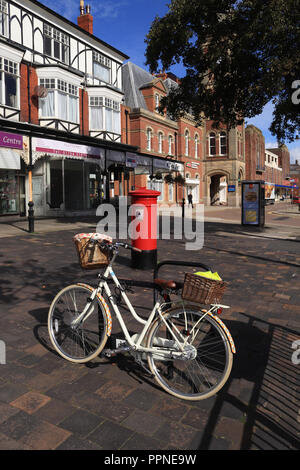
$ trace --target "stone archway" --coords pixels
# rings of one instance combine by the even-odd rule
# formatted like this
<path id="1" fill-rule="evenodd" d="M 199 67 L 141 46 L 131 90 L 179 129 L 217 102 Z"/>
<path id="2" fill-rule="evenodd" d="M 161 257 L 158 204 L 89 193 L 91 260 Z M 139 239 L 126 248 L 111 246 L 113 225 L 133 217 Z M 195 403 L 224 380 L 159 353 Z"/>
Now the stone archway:
<path id="1" fill-rule="evenodd" d="M 214 170 L 216 171 L 211 171 L 204 176 L 205 188 L 206 188 L 205 203 L 207 205 L 228 205 L 228 184 L 230 180 L 228 173 L 223 170 Z"/>

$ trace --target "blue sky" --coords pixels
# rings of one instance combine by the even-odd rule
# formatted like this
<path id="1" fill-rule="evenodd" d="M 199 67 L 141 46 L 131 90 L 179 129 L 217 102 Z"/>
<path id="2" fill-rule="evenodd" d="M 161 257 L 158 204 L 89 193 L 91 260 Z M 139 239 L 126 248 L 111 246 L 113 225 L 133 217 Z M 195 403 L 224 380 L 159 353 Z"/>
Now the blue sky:
<path id="1" fill-rule="evenodd" d="M 91 13 L 94 18 L 94 35 L 123 52 L 131 58 L 129 60 L 146 69 L 145 62 L 145 45 L 144 40 L 146 35 L 150 28 L 152 22 L 156 15 L 162 16 L 168 11 L 167 0 L 85 0 L 85 5 L 91 4 Z M 38 0 L 43 4 L 54 10 L 69 20 L 77 24 L 77 17 L 79 14 L 79 8 L 80 0 L 65 0 L 54 3 L 53 0 Z M 246 121 L 246 124 L 253 124 L 262 130 L 264 135 L 267 148 L 277 147 L 276 138 L 270 134 L 268 129 L 272 120 L 272 105 L 268 104 L 265 108 L 262 114 Z M 293 143 L 286 143 L 289 149 L 292 163 L 297 158 L 300 162 L 300 143 L 296 141 Z M 173 73 L 180 75 L 183 70 L 179 66 L 172 69 Z"/>

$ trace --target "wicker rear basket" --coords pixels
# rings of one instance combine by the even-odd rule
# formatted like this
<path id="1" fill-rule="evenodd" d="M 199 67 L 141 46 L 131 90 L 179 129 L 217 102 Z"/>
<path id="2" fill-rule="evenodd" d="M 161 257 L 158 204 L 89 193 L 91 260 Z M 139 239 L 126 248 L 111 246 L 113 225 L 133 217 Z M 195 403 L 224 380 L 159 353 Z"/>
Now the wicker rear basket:
<path id="1" fill-rule="evenodd" d="M 199 276 L 191 273 L 186 273 L 185 275 L 184 284 L 182 292 L 182 299 L 203 304 L 215 304 L 219 303 L 223 295 L 226 288 L 226 283 L 223 281 L 218 281 Z"/>
<path id="2" fill-rule="evenodd" d="M 76 247 L 79 259 L 80 266 L 84 269 L 96 269 L 104 267 L 109 264 L 109 255 L 108 251 L 104 251 L 96 241 L 106 240 L 111 243 L 113 241 L 110 237 L 96 233 L 83 233 L 81 234 L 75 235 L 73 239 Z"/>

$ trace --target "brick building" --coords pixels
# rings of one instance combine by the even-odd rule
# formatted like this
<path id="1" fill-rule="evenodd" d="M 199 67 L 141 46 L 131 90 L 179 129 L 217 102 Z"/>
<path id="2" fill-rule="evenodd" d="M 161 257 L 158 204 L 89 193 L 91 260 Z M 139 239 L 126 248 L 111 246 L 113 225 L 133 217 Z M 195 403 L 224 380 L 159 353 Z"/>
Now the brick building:
<path id="1" fill-rule="evenodd" d="M 259 129 L 253 125 L 248 125 L 245 130 L 245 147 L 246 169 L 246 180 L 263 180 L 275 185 L 275 196 L 277 200 L 284 196 L 291 194 L 290 171 L 290 155 L 288 149 L 285 145 L 281 145 L 280 147 L 267 149 L 265 147 L 265 139 L 260 129 Z"/>

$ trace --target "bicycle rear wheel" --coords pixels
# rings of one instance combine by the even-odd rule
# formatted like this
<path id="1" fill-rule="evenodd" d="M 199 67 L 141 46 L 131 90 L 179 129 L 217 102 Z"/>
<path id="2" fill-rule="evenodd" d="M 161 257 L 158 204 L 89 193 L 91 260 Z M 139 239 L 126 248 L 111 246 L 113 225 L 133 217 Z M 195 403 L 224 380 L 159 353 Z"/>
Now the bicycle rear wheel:
<path id="1" fill-rule="evenodd" d="M 107 340 L 107 318 L 104 307 L 97 296 L 91 303 L 90 297 L 92 288 L 74 284 L 62 289 L 55 297 L 50 307 L 48 315 L 48 330 L 51 341 L 55 349 L 61 356 L 69 361 L 79 363 L 88 362 L 100 354 Z M 87 314 L 83 320 L 75 326 L 73 322 L 86 307 Z"/>
<path id="2" fill-rule="evenodd" d="M 216 393 L 224 386 L 231 372 L 233 356 L 227 336 L 215 319 L 207 315 L 197 324 L 203 313 L 196 310 L 195 306 L 185 306 L 185 308 L 175 308 L 163 313 L 164 322 L 160 316 L 155 321 L 149 332 L 147 344 L 148 348 L 154 347 L 165 348 L 166 354 L 148 353 L 148 361 L 149 367 L 161 387 L 169 393 L 181 399 L 190 400 L 200 400 L 208 398 Z M 182 345 L 186 342 L 185 348 L 187 355 L 183 358 L 174 358 L 179 350 L 169 330 L 171 330 Z M 170 350 L 174 352 L 174 357 L 167 356 Z"/>

